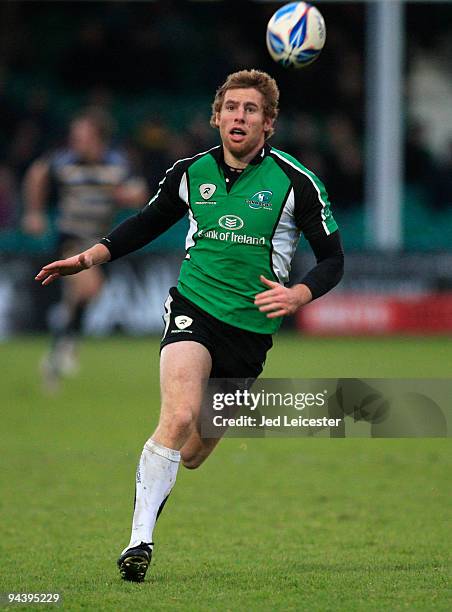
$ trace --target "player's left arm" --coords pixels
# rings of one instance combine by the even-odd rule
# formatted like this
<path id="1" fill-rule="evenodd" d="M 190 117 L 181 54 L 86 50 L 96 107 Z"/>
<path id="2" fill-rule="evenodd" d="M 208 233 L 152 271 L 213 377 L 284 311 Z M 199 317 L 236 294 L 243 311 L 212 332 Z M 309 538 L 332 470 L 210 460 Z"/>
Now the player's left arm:
<path id="1" fill-rule="evenodd" d="M 261 275 L 260 281 L 269 288 L 255 296 L 255 303 L 261 312 L 267 313 L 268 319 L 293 314 L 301 307 L 326 293 L 339 283 L 343 275 L 344 265 L 344 255 L 340 238 L 339 230 L 329 235 L 322 234 L 309 240 L 310 245 L 316 257 L 317 265 L 310 270 L 299 282 L 290 287 L 286 287 Z"/>
<path id="2" fill-rule="evenodd" d="M 301 307 L 326 293 L 336 286 L 342 278 L 344 270 L 344 254 L 339 231 L 330 210 L 330 206 L 327 193 L 322 182 L 314 176 L 312 180 L 303 174 L 297 173 L 294 178 L 295 204 L 293 213 L 295 222 L 308 241 L 316 258 L 316 265 L 297 283 L 290 287 L 286 287 L 274 281 L 261 277 L 261 282 L 269 288 L 255 296 L 255 303 L 261 312 L 267 313 L 268 319 L 293 314 Z"/>

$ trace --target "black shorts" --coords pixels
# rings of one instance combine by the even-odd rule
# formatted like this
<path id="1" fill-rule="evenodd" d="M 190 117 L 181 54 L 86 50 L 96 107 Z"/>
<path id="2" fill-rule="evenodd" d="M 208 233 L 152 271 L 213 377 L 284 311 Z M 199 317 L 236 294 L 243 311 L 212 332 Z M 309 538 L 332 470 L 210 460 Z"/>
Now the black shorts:
<path id="1" fill-rule="evenodd" d="M 194 341 L 206 346 L 212 358 L 212 365 L 211 378 L 257 378 L 263 369 L 267 352 L 272 346 L 272 336 L 268 334 L 262 334 L 245 330 L 232 326 L 217 319 L 204 311 L 185 298 L 173 287 L 165 304 L 165 312 L 164 319 L 165 327 L 161 344 L 161 348 L 171 343 L 181 341 Z"/>

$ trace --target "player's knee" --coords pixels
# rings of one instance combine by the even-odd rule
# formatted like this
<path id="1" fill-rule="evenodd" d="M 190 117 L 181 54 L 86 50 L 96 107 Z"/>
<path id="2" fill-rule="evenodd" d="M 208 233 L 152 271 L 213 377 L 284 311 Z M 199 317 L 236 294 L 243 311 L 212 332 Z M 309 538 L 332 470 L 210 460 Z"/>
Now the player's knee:
<path id="1" fill-rule="evenodd" d="M 179 411 L 175 413 L 174 417 L 174 421 L 178 428 L 185 430 L 191 429 L 194 423 L 194 418 L 192 409 L 185 409 Z"/>
<path id="2" fill-rule="evenodd" d="M 194 421 L 193 415 L 193 411 L 187 408 L 169 412 L 170 411 L 164 411 L 165 416 L 161 419 L 160 424 L 163 428 L 175 434 L 178 434 L 192 429 Z"/>

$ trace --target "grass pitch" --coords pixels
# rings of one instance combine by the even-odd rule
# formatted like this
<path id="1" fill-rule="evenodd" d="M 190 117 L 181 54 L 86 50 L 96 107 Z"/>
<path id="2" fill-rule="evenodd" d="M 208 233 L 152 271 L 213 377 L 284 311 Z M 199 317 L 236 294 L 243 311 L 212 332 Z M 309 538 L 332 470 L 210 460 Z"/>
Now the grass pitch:
<path id="1" fill-rule="evenodd" d="M 66 381 L 60 393 L 52 398 L 43 394 L 35 371 L 47 341 L 40 339 L 17 339 L 0 346 L 1 426 L 2 457 L 0 515 L 2 528 L 1 547 L 0 592 L 60 593 L 66 610 L 182 610 L 186 611 L 361 610 L 450 610 L 451 603 L 447 588 L 450 541 L 450 444 L 449 440 L 313 439 L 225 439 L 207 463 L 197 471 L 179 470 L 178 481 L 155 532 L 155 556 L 145 584 L 122 583 L 114 563 L 128 540 L 133 498 L 135 466 L 143 444 L 158 420 L 158 340 L 120 338 L 85 342 L 82 348 L 82 371 L 76 379 Z M 450 377 L 452 346 L 447 339 L 312 340 L 281 335 L 276 340 L 265 370 L 266 377 Z M 42 605 L 28 605 L 27 609 L 42 610 Z"/>

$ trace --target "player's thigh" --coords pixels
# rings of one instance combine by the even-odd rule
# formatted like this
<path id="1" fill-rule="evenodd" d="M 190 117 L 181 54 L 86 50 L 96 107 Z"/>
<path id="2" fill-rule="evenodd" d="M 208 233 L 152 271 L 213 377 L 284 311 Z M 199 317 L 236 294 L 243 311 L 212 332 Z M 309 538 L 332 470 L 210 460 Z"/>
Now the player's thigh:
<path id="1" fill-rule="evenodd" d="M 167 344 L 162 348 L 160 360 L 160 379 L 162 404 L 160 422 L 171 419 L 175 414 L 187 413 L 194 422 L 198 417 L 205 389 L 210 375 L 212 364 L 210 353 L 205 346 L 200 343 L 192 341 L 180 341 Z"/>

